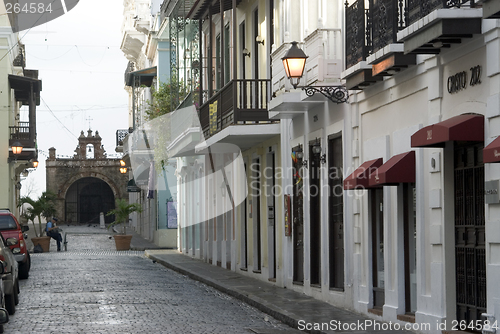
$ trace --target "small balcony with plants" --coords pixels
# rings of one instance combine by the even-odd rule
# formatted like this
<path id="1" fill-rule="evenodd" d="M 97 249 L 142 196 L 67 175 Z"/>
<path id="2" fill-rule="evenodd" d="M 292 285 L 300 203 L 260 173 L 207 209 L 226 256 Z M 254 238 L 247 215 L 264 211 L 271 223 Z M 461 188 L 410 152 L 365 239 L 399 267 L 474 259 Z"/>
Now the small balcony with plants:
<path id="1" fill-rule="evenodd" d="M 269 123 L 268 108 L 268 102 L 270 98 L 270 80 L 266 79 L 238 79 L 231 80 L 223 87 L 212 95 L 199 109 L 200 124 L 205 139 L 210 137 L 231 125 Z"/>
<path id="2" fill-rule="evenodd" d="M 240 78 L 235 62 L 241 67 L 245 60 L 244 56 L 238 53 L 235 47 L 239 42 L 234 38 L 242 34 L 233 20 L 237 19 L 236 9 L 242 1 L 204 1 L 170 0 L 163 2 L 162 12 L 169 17 L 169 36 L 172 58 L 170 62 L 171 84 L 174 80 L 181 87 L 173 98 L 175 107 L 172 122 L 183 114 L 190 119 L 192 105 L 196 108 L 199 121 L 196 127 L 191 123 L 179 133 L 179 138 L 172 136 L 173 142 L 181 142 L 184 134 L 192 135 L 187 129 L 199 128 L 205 140 L 233 125 L 270 123 L 268 115 L 268 103 L 271 93 L 271 79 L 258 79 Z"/>

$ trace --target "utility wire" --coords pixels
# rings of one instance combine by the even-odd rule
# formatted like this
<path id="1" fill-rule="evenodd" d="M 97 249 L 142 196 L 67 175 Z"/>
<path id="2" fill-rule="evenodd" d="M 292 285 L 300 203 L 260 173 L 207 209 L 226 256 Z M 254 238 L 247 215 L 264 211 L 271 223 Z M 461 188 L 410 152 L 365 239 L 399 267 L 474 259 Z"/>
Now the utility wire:
<path id="1" fill-rule="evenodd" d="M 74 137 L 78 140 L 78 137 L 73 134 L 74 133 L 70 131 L 57 117 L 44 100 L 42 97 L 41 99 L 46 107 L 53 116 L 63 127 L 65 129 Z"/>
<path id="2" fill-rule="evenodd" d="M 94 67 L 99 65 L 102 61 L 104 58 L 106 54 L 107 49 L 105 49 L 103 54 L 101 58 L 98 62 L 97 64 L 93 65 L 87 63 L 83 58 L 78 47 L 78 46 L 75 45 L 77 52 L 79 56 L 83 63 L 90 67 Z"/>
<path id="3" fill-rule="evenodd" d="M 82 48 L 88 47 L 89 48 L 109 48 L 107 49 L 114 48 L 120 48 L 120 46 L 118 45 L 89 45 L 65 44 L 31 44 L 30 42 L 29 46 L 33 47 L 34 46 L 41 46 L 45 47 L 49 46 L 56 47 L 67 47 L 71 46 L 72 47 L 76 46 Z"/>
<path id="4" fill-rule="evenodd" d="M 73 46 L 64 53 L 63 54 L 53 58 L 48 59 L 44 58 L 38 57 L 31 53 L 26 51 L 26 54 L 37 59 L 46 61 L 50 61 L 58 59 L 64 56 L 70 52 L 76 46 Z"/>
<path id="5" fill-rule="evenodd" d="M 45 14 L 43 14 L 39 16 L 39 17 L 34 23 L 26 32 L 10 49 L 6 52 L 2 58 L 0 58 L 0 63 L 13 49 L 13 48 L 17 46 L 20 42 L 28 33 L 38 22 L 44 15 Z M 51 4 L 55 2 L 57 0 L 53 0 L 51 3 Z"/>

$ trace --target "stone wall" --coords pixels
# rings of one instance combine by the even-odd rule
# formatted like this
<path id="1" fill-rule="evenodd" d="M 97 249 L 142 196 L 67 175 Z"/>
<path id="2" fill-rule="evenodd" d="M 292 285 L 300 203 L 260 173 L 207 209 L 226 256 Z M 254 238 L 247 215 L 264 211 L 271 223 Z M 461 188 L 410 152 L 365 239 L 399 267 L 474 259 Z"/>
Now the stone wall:
<path id="1" fill-rule="evenodd" d="M 46 161 L 46 189 L 56 194 L 57 196 L 56 204 L 57 216 L 64 219 L 65 215 L 65 201 L 68 190 L 76 181 L 85 178 L 94 178 L 102 180 L 109 185 L 113 192 L 115 199 L 122 198 L 128 198 L 127 187 L 128 178 L 128 173 L 120 174 L 120 159 L 115 158 L 111 159 L 106 158 L 104 149 L 101 144 L 101 139 L 96 131 L 96 136 L 92 136 L 90 129 L 86 138 L 82 132 L 79 141 L 79 145 L 75 151 L 76 153 L 73 158 L 56 158 L 56 148 L 49 148 L 49 157 Z M 86 158 L 86 148 L 88 143 L 94 145 L 94 158 Z"/>

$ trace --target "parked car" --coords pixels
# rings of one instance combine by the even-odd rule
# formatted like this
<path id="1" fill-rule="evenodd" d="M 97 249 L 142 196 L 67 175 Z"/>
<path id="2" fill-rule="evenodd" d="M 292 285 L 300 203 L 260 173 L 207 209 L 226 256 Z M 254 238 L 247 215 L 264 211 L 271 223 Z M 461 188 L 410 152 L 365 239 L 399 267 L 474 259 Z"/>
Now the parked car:
<path id="1" fill-rule="evenodd" d="M 4 329 L 3 324 L 8 322 L 9 321 L 8 312 L 5 308 L 5 297 L 3 280 L 0 280 L 0 333 L 4 333 Z M 3 275 L 5 271 L 6 264 L 2 261 L 0 261 L 0 275 Z"/>
<path id="2" fill-rule="evenodd" d="M 4 329 L 3 324 L 8 322 L 9 320 L 9 316 L 8 311 L 4 308 L 0 308 L 0 333 L 3 333 L 4 331 Z"/>
<path id="3" fill-rule="evenodd" d="M 31 263 L 31 261 L 27 246 L 26 240 L 27 236 L 23 233 L 29 230 L 29 228 L 26 224 L 21 226 L 15 216 L 7 209 L 0 209 L 0 232 L 5 239 L 11 238 L 15 238 L 17 242 L 10 247 L 19 265 L 19 279 L 28 279 Z"/>
<path id="4" fill-rule="evenodd" d="M 5 239 L 1 234 L 0 236 L 0 260 L 4 268 L 4 272 L 0 275 L 2 279 L 4 287 L 5 299 L 5 307 L 10 315 L 14 315 L 16 307 L 19 301 L 18 296 L 19 290 L 18 264 L 10 248 L 10 246 L 17 244 L 17 239 L 13 238 L 9 238 Z"/>

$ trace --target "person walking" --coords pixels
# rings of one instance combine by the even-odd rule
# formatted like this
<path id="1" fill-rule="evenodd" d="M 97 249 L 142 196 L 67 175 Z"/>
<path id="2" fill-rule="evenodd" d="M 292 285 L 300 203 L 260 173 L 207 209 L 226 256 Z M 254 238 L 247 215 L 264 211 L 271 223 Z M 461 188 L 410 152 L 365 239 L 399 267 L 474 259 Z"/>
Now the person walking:
<path id="1" fill-rule="evenodd" d="M 57 244 L 57 251 L 61 251 L 61 247 L 62 237 L 57 226 L 57 223 L 58 219 L 54 217 L 53 217 L 51 221 L 47 222 L 46 227 L 46 235 L 56 240 Z"/>

